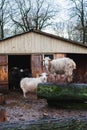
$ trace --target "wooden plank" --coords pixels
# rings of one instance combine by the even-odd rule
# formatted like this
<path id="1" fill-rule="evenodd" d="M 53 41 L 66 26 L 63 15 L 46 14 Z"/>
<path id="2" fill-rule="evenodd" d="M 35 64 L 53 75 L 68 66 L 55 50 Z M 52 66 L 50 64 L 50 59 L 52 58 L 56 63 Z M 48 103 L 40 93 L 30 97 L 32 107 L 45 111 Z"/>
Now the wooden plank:
<path id="1" fill-rule="evenodd" d="M 0 92 L 4 92 L 5 91 L 6 92 L 8 88 L 8 56 L 6 55 L 0 55 Z"/>
<path id="2" fill-rule="evenodd" d="M 40 73 L 41 75 L 42 72 L 42 66 L 41 57 L 42 59 L 41 55 L 37 55 L 33 54 L 31 57 L 31 67 L 32 73 L 32 77 L 38 77 Z"/>
<path id="3" fill-rule="evenodd" d="M 54 59 L 66 57 L 66 54 L 62 53 L 55 53 L 54 55 Z"/>
<path id="4" fill-rule="evenodd" d="M 4 105 L 5 103 L 5 97 L 1 92 L 0 94 L 0 105 Z"/>
<path id="5" fill-rule="evenodd" d="M 6 112 L 6 110 L 2 107 L 0 107 L 0 122 L 4 122 L 7 121 Z"/>
<path id="6" fill-rule="evenodd" d="M 1 85 L 0 83 L 0 93 L 4 93 L 4 94 L 8 93 L 8 85 L 5 84 Z"/>
<path id="7" fill-rule="evenodd" d="M 7 63 L 6 64 L 9 62 L 8 61 L 8 57 L 5 55 L 0 55 L 0 65 L 3 64 Z"/>
<path id="8" fill-rule="evenodd" d="M 85 46 L 83 46 L 79 44 L 75 44 L 71 42 L 69 42 L 55 38 L 44 35 L 42 35 L 35 33 L 34 34 L 33 32 L 28 34 L 28 33 L 21 35 L 10 38 L 6 40 L 0 41 L 0 53 L 3 54 L 33 54 L 38 53 L 36 54 L 41 53 L 76 53 L 87 54 L 87 47 Z M 21 45 L 21 49 L 20 47 Z"/>

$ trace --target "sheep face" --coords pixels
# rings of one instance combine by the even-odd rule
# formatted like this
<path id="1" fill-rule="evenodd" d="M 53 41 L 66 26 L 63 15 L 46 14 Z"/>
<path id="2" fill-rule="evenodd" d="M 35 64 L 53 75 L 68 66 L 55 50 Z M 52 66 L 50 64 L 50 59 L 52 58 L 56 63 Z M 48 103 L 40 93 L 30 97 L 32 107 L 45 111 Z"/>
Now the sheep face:
<path id="1" fill-rule="evenodd" d="M 45 57 L 44 61 L 43 59 L 44 63 L 44 67 L 45 65 L 47 72 L 49 69 L 49 67 L 51 59 L 49 57 Z"/>
<path id="2" fill-rule="evenodd" d="M 40 74 L 41 81 L 44 83 L 47 82 L 47 78 L 48 74 L 47 73 L 44 73 Z"/>

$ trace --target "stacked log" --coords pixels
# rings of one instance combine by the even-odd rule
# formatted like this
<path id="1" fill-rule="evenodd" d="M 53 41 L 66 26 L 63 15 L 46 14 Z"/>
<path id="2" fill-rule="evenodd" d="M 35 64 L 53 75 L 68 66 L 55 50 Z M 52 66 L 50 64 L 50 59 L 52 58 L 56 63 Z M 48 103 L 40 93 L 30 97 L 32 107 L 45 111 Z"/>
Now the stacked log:
<path id="1" fill-rule="evenodd" d="M 0 105 L 4 105 L 5 103 L 5 97 L 1 92 L 0 94 Z"/>
<path id="2" fill-rule="evenodd" d="M 39 84 L 37 90 L 37 95 L 39 98 L 43 98 L 47 100 L 48 104 L 54 104 L 54 102 L 57 103 L 61 102 L 62 104 L 63 102 L 70 103 L 74 103 L 72 102 L 77 103 L 77 102 L 80 103 L 87 102 L 87 84 L 78 84 L 74 83 L 70 84 L 65 84 L 67 83 L 63 84 L 50 83 L 46 83 L 44 84 Z"/>
<path id="3" fill-rule="evenodd" d="M 1 92 L 0 95 L 0 122 L 5 122 L 7 120 L 6 115 L 6 111 L 2 105 L 6 104 L 5 103 L 5 97 Z"/>
<path id="4" fill-rule="evenodd" d="M 7 121 L 6 114 L 6 110 L 2 107 L 0 105 L 0 122 L 4 122 Z"/>

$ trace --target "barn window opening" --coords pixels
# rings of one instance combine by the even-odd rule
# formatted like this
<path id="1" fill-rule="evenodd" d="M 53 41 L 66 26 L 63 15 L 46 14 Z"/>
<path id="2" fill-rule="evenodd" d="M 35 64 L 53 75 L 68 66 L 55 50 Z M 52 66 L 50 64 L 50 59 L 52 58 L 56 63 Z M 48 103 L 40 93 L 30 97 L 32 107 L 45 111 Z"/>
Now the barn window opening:
<path id="1" fill-rule="evenodd" d="M 54 54 L 42 54 L 42 60 L 43 58 L 42 66 L 45 67 L 44 61 L 45 57 L 49 57 L 52 61 L 54 58 Z M 43 69 L 44 71 L 44 68 Z"/>
<path id="2" fill-rule="evenodd" d="M 44 53 L 43 58 L 48 57 L 52 60 L 54 58 L 53 54 L 45 54 Z"/>

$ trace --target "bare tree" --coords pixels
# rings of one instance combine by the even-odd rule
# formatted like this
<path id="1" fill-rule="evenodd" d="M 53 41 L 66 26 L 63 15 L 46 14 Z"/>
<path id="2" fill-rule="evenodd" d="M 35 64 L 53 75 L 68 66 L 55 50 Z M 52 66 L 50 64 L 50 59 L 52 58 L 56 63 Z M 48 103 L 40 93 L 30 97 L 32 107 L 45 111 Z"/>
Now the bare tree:
<path id="1" fill-rule="evenodd" d="M 79 33 L 78 33 L 80 37 L 80 41 L 82 41 L 84 45 L 87 41 L 86 42 L 87 32 L 87 0 L 69 0 L 70 4 L 72 2 L 71 6 L 72 4 L 72 6 L 69 11 L 70 11 L 70 17 L 73 18 L 73 22 L 77 25 L 74 26 L 74 31 L 77 30 L 78 30 Z"/>
<path id="2" fill-rule="evenodd" d="M 28 30 L 33 29 L 40 30 L 46 28 L 48 26 L 52 25 L 52 21 L 51 21 L 54 17 L 58 11 L 56 7 L 54 8 L 52 5 L 51 1 L 49 2 L 48 2 L 45 0 L 32 0 L 34 1 L 30 0 L 14 0 L 16 5 L 15 4 L 15 8 L 14 10 L 12 6 L 10 6 L 11 8 L 11 13 L 10 15 L 13 22 L 16 27 L 17 25 L 18 30 L 22 31 L 23 32 L 30 31 Z"/>
<path id="3" fill-rule="evenodd" d="M 36 0 L 36 6 L 34 8 L 33 18 L 34 24 L 35 27 L 34 27 L 37 31 L 37 29 L 40 30 L 47 27 L 48 26 L 52 25 L 52 21 L 51 21 L 55 16 L 58 11 L 57 11 L 56 7 L 54 8 L 51 3 L 46 3 L 46 1 L 44 0 Z"/>
<path id="4" fill-rule="evenodd" d="M 0 39 L 3 39 L 4 37 L 4 36 L 6 25 L 7 24 L 9 23 L 9 19 L 8 6 L 8 1 L 6 0 L 1 0 L 0 3 Z"/>
<path id="5" fill-rule="evenodd" d="M 31 10 L 32 6 L 31 8 L 31 1 L 29 0 L 27 2 L 27 4 L 25 0 L 15 0 L 11 3 L 9 0 L 10 10 L 10 15 L 12 22 L 13 20 L 13 24 L 15 32 L 15 33 L 18 32 L 23 31 L 21 32 L 25 32 L 29 30 L 30 26 L 31 19 L 30 21 L 29 17 L 29 14 Z M 15 6 L 14 7 L 11 5 L 15 4 Z M 17 29 L 19 31 L 16 31 L 16 27 Z"/>
<path id="6" fill-rule="evenodd" d="M 57 22 L 57 24 L 56 22 L 53 28 L 53 29 L 57 35 L 62 37 L 66 37 L 65 34 L 65 23 L 63 22 Z"/>

